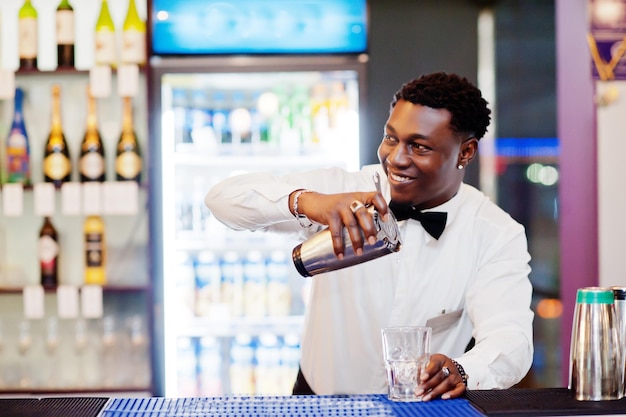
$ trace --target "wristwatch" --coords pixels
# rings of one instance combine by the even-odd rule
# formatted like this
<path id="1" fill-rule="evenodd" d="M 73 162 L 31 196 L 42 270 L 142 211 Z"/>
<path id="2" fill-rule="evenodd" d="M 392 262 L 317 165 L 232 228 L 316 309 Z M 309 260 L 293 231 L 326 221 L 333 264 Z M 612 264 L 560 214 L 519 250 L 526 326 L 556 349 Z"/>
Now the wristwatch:
<path id="1" fill-rule="evenodd" d="M 294 215 L 298 221 L 301 227 L 306 228 L 310 228 L 314 223 L 304 214 L 298 212 L 298 201 L 300 197 L 303 193 L 312 192 L 312 190 L 300 189 L 295 192 L 293 199 L 293 203 L 292 207 Z"/>

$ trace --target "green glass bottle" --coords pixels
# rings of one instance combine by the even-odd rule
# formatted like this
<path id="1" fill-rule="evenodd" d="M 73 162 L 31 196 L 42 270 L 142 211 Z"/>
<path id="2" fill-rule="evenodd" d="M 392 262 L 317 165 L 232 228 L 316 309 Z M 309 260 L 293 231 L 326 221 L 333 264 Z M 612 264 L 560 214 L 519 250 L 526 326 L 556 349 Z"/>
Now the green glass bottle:
<path id="1" fill-rule="evenodd" d="M 96 65 L 106 65 L 115 67 L 117 65 L 116 50 L 115 27 L 108 6 L 107 0 L 102 0 L 101 8 L 99 14 L 96 24 L 95 33 L 95 61 Z"/>
<path id="2" fill-rule="evenodd" d="M 18 18 L 18 32 L 19 68 L 22 70 L 37 70 L 38 40 L 38 29 L 37 12 L 30 0 L 25 0 L 23 6 L 19 9 Z"/>
<path id="3" fill-rule="evenodd" d="M 121 61 L 125 64 L 132 64 L 143 65 L 146 61 L 146 25 L 144 21 L 140 19 L 136 6 L 135 0 L 129 0 L 128 8 L 125 20 L 123 26 L 123 37 L 121 57 Z"/>
<path id="4" fill-rule="evenodd" d="M 61 0 L 56 10 L 56 32 L 57 54 L 57 63 L 59 68 L 73 68 L 75 63 L 75 29 L 74 10 L 68 0 Z"/>

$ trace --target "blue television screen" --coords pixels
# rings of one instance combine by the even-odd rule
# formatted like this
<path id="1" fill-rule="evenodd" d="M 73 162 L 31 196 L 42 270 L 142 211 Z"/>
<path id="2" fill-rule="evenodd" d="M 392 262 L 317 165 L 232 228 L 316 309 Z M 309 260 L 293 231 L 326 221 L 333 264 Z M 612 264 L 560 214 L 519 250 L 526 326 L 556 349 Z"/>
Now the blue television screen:
<path id="1" fill-rule="evenodd" d="M 153 0 L 151 13 L 152 29 L 151 46 L 154 55 L 262 54 L 291 54 L 356 53 L 367 52 L 367 25 L 368 21 L 366 0 L 175 0 Z"/>

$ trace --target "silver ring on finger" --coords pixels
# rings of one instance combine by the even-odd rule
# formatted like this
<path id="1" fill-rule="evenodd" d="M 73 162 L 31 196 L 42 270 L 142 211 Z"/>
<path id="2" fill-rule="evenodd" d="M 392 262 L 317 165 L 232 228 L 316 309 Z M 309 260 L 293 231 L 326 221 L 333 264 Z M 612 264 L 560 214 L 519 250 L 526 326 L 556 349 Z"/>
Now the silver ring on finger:
<path id="1" fill-rule="evenodd" d="M 364 205 L 361 201 L 355 200 L 350 204 L 350 208 L 353 213 L 355 213 L 360 209 L 365 207 Z"/>
<path id="2" fill-rule="evenodd" d="M 446 378 L 450 375 L 450 371 L 448 367 L 442 367 L 441 371 L 442 371 L 444 378 Z"/>

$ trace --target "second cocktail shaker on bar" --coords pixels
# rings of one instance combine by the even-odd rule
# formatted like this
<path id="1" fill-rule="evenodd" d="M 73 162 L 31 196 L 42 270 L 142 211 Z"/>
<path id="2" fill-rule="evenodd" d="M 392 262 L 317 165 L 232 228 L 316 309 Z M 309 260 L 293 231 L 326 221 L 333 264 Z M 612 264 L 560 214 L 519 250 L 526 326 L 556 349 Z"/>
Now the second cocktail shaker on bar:
<path id="1" fill-rule="evenodd" d="M 623 395 L 626 396 L 626 287 L 619 287 L 615 286 L 611 288 L 614 295 L 614 300 L 617 324 L 618 326 L 618 334 L 620 338 L 620 343 L 622 358 L 622 365 L 621 367 L 624 372 L 624 391 Z"/>
<path id="2" fill-rule="evenodd" d="M 618 321 L 616 316 L 613 291 L 609 288 L 593 287 L 578 288 L 573 322 L 570 352 L 570 372 L 569 387 L 573 392 L 577 400 L 586 401 L 615 400 L 622 398 L 624 391 L 624 370 L 618 330 Z"/>

